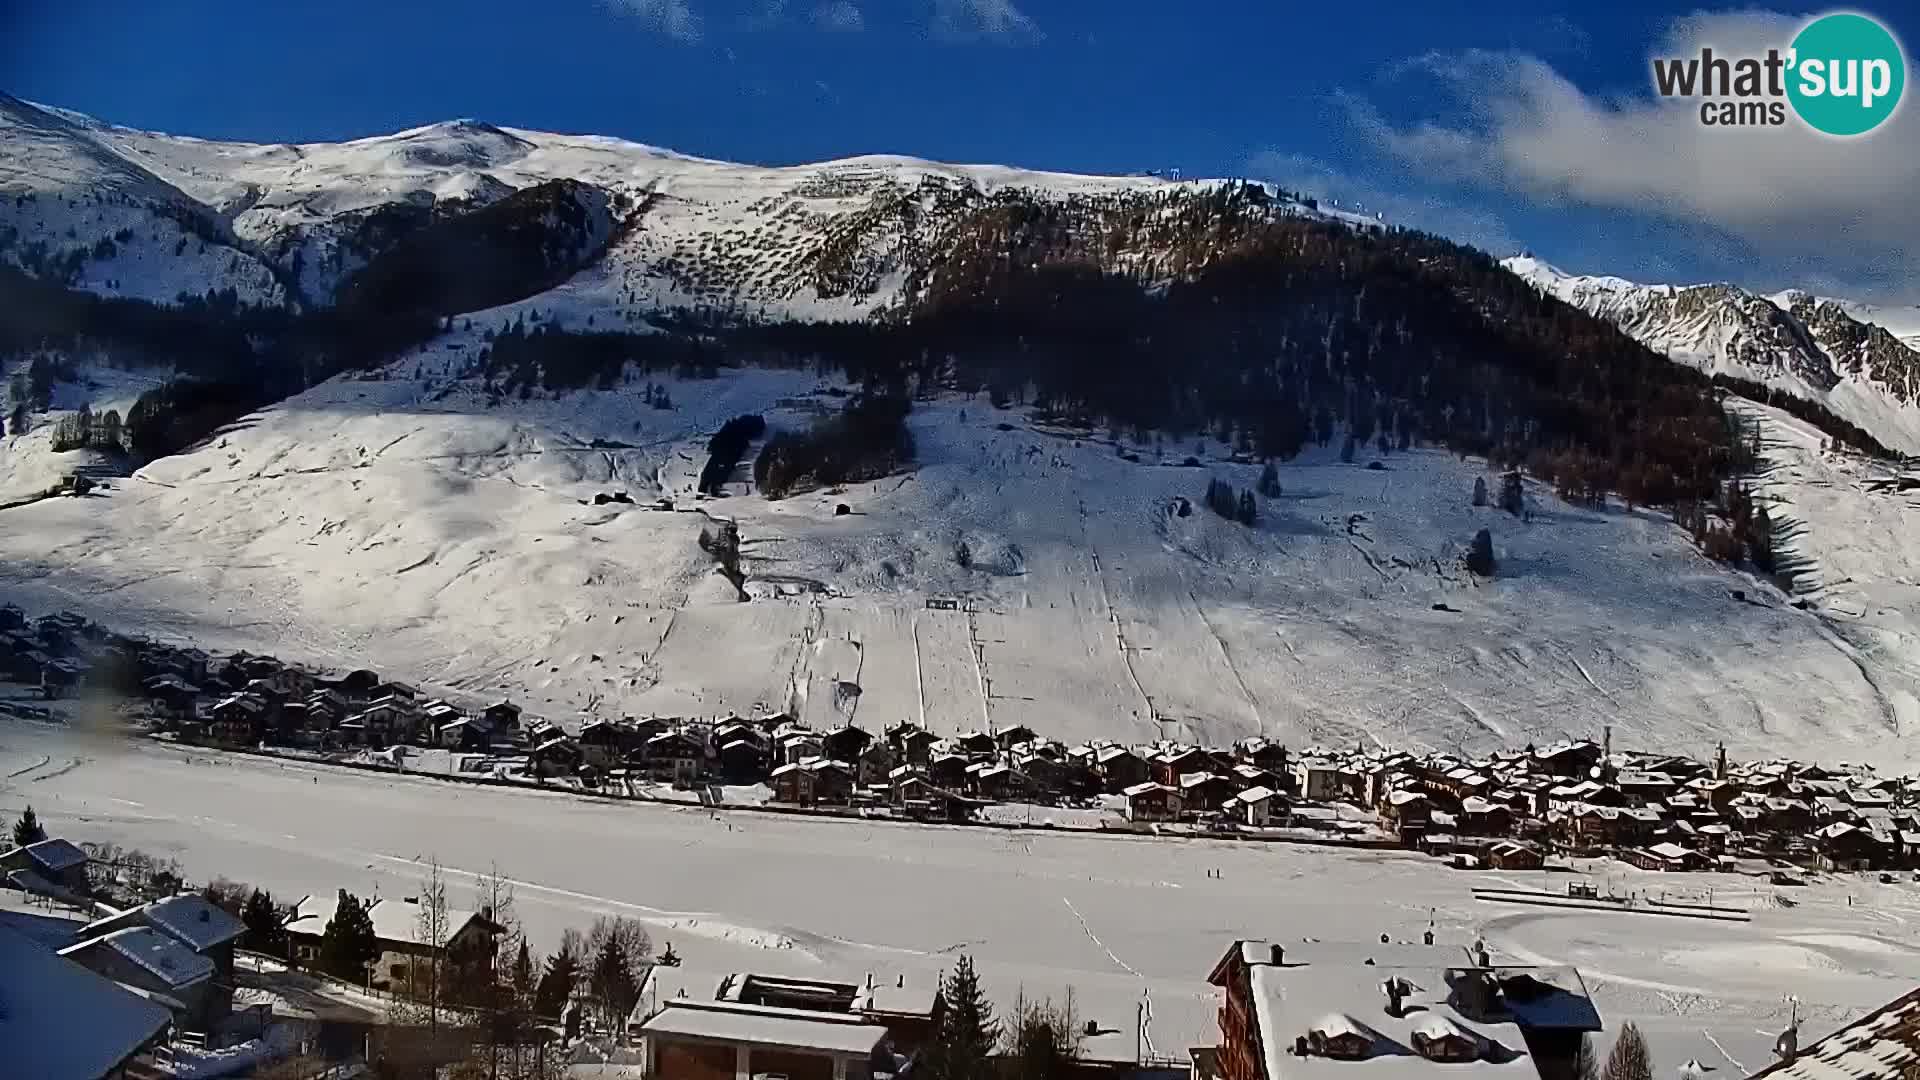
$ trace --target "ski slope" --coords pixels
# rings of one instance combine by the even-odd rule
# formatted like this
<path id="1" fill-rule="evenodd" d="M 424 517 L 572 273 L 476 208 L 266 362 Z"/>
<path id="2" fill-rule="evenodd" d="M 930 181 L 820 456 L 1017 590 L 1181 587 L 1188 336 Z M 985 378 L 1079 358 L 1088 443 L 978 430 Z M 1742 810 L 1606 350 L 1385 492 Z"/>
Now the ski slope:
<path id="1" fill-rule="evenodd" d="M 1022 723 L 1055 738 L 1224 742 L 1241 737 L 1472 751 L 1595 734 L 1610 723 L 1620 744 L 1707 753 L 1722 738 L 1736 752 L 1906 759 L 1908 668 L 1885 668 L 1766 584 L 1704 561 L 1662 514 L 1570 507 L 1534 490 L 1529 520 L 1469 504 L 1482 464 L 1431 450 L 1362 456 L 1350 466 L 1320 447 L 1279 468 L 1283 491 L 1251 529 L 1212 516 L 1199 502 L 1210 476 L 1250 488 L 1259 473 L 1212 440 L 1129 448 L 960 395 L 921 400 L 909 420 L 920 454 L 914 470 L 865 484 L 768 501 L 737 481 L 721 499 L 694 496 L 708 436 L 738 413 L 763 413 L 774 431 L 800 428 L 845 400 L 810 372 L 744 370 L 697 382 L 664 381 L 677 408 L 647 407 L 642 376 L 612 390 L 489 403 L 469 371 L 480 321 L 369 377 L 338 379 L 244 419 L 196 450 L 151 464 L 98 498 L 49 500 L 6 511 L 0 535 L 0 595 L 35 609 L 76 608 L 118 627 L 334 665 L 374 665 L 470 698 L 509 695 L 559 722 L 643 714 L 715 715 L 778 708 L 869 727 L 922 719 L 940 733 Z M 696 540 L 711 518 L 738 522 L 747 600 L 720 576 Z M 1481 526 L 1493 533 L 1499 576 L 1476 582 L 1459 565 L 1463 547 Z M 1820 535 L 1848 535 L 1844 507 L 1820 510 Z M 593 506 L 593 495 L 618 491 L 634 501 Z"/>

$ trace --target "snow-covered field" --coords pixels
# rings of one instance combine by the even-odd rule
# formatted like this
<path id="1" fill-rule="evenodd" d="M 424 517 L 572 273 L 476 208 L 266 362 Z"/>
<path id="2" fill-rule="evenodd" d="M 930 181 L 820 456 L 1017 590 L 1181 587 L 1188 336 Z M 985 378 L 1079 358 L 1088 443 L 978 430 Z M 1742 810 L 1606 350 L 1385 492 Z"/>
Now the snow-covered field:
<path id="1" fill-rule="evenodd" d="M 517 882 L 516 905 L 538 948 L 601 913 L 636 917 L 686 960 L 675 978 L 692 985 L 729 970 L 928 982 L 962 950 L 973 955 L 1003 1007 L 1018 991 L 1061 998 L 1070 986 L 1082 1015 L 1132 1034 L 1143 993 L 1150 1004 L 1149 1040 L 1162 1053 L 1215 1041 L 1215 997 L 1204 976 L 1226 944 L 1239 937 L 1346 944 L 1358 965 L 1381 934 L 1412 942 L 1434 921 L 1446 964 L 1477 934 L 1508 960 L 1579 965 L 1612 1031 L 1631 1018 L 1648 1031 L 1663 1075 L 1689 1057 L 1739 1076 L 1761 1064 L 1796 994 L 1811 1038 L 1909 989 L 1920 975 L 1920 886 L 1848 878 L 1785 891 L 1732 876 L 1661 877 L 1600 863 L 1594 879 L 1607 891 L 1673 892 L 1753 910 L 1750 924 L 1497 905 L 1472 900 L 1472 885 L 1562 888 L 1562 876 L 1460 873 L 1412 854 L 899 825 L 616 804 L 561 795 L 479 789 L 170 748 L 0 721 L 0 814 L 10 818 L 30 800 L 54 833 L 178 856 L 191 879 L 222 875 L 259 884 L 288 899 L 343 887 L 390 896 L 411 895 L 424 858 L 438 857 L 463 902 L 475 877 L 495 868 Z"/>
<path id="2" fill-rule="evenodd" d="M 611 391 L 489 404 L 464 371 L 484 320 L 371 379 L 338 379 L 246 419 L 197 450 L 151 464 L 101 498 L 53 500 L 7 511 L 0 534 L 0 596 L 39 610 L 75 608 L 116 627 L 334 665 L 371 665 L 458 695 L 511 696 L 552 719 L 793 707 L 814 716 L 849 715 L 871 729 L 914 718 L 943 733 L 1020 722 L 1056 738 L 1231 740 L 1236 736 L 1474 750 L 1615 730 L 1619 746 L 1707 752 L 1723 737 L 1735 753 L 1910 759 L 1898 738 L 1914 719 L 1868 661 L 1769 587 L 1703 560 L 1661 514 L 1573 508 L 1535 490 L 1530 521 L 1469 504 L 1481 464 L 1426 449 L 1345 463 L 1320 448 L 1279 469 L 1283 489 L 1252 530 L 1214 517 L 1197 503 L 1211 475 L 1250 488 L 1259 467 L 1232 463 L 1213 440 L 1150 448 L 1126 462 L 1103 434 L 1061 432 L 980 399 L 946 396 L 918 403 L 911 417 L 920 467 L 879 481 L 770 503 L 737 482 L 726 499 L 694 499 L 706 439 L 734 414 L 764 412 L 775 429 L 798 427 L 843 401 L 809 372 L 742 371 L 704 382 L 667 381 L 676 409 L 646 407 L 643 378 Z M 738 520 L 751 602 L 742 603 L 695 541 L 710 516 Z M 1458 564 L 1462 548 L 1481 526 L 1493 532 L 1500 575 L 1476 584 Z M 611 490 L 630 493 L 635 505 L 591 503 Z M 929 609 L 931 598 L 960 598 L 956 610 Z"/>

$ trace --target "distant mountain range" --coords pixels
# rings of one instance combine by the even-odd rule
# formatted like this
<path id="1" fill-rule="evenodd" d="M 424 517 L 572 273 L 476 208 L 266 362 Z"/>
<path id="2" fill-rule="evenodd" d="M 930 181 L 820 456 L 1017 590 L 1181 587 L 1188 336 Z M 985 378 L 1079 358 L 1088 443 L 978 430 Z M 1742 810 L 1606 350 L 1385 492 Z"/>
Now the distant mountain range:
<path id="1" fill-rule="evenodd" d="M 1886 308 L 1820 297 L 1794 289 L 1767 297 L 1729 284 L 1645 285 L 1615 277 L 1571 275 L 1528 255 L 1505 259 L 1503 265 L 1550 294 L 1612 322 L 1654 350 L 1707 371 L 1756 381 L 1821 404 L 1837 415 L 1867 430 L 1892 450 L 1920 455 L 1920 308 Z"/>

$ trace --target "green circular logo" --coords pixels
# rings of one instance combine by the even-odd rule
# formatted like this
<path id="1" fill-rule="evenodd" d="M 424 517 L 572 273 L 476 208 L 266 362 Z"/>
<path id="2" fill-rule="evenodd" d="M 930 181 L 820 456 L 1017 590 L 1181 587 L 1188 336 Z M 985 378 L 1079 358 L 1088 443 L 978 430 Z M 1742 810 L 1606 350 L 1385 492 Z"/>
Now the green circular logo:
<path id="1" fill-rule="evenodd" d="M 1823 15 L 1803 28 L 1792 43 L 1788 96 L 1796 113 L 1814 129 L 1833 136 L 1854 136 L 1873 130 L 1894 112 L 1904 88 L 1906 68 L 1903 52 L 1891 33 L 1875 20 L 1855 13 Z"/>

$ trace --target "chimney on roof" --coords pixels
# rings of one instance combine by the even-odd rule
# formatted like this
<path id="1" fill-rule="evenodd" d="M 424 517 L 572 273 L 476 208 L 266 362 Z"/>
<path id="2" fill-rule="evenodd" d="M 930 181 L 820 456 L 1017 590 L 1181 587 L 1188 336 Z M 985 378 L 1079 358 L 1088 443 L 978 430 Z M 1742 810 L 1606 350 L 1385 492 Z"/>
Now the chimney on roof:
<path id="1" fill-rule="evenodd" d="M 1284 966 L 1284 960 L 1285 950 L 1283 945 L 1275 943 L 1270 945 L 1270 963 L 1274 966 Z"/>
<path id="2" fill-rule="evenodd" d="M 1099 1035 L 1100 1031 L 1098 1022 L 1090 1019 L 1085 1022 L 1083 1031 L 1086 1037 L 1093 1037 Z"/>
<path id="3" fill-rule="evenodd" d="M 1404 999 L 1406 995 L 1406 986 L 1398 976 L 1387 979 L 1381 985 L 1387 1000 L 1386 1009 L 1387 1015 L 1397 1019 L 1404 1015 Z"/>
<path id="4" fill-rule="evenodd" d="M 1773 1052 L 1784 1062 L 1789 1063 L 1796 1059 L 1798 1051 L 1798 1033 L 1797 998 L 1790 999 L 1792 1008 L 1789 1026 L 1777 1037 Z"/>

